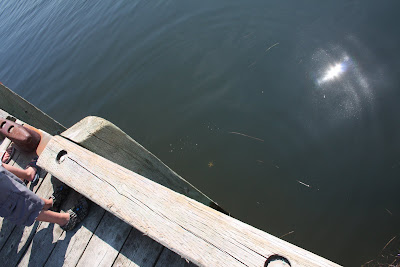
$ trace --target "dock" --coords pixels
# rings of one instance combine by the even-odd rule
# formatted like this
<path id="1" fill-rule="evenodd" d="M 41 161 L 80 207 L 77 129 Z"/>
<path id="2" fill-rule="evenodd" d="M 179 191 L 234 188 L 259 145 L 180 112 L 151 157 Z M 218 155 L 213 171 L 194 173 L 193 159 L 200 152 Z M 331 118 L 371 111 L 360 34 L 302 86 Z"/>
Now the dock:
<path id="1" fill-rule="evenodd" d="M 288 260 L 292 266 L 338 266 L 337 264 L 266 233 L 231 217 L 217 204 L 169 168 L 143 147 L 110 122 L 98 117 L 88 117 L 67 129 L 4 86 L 0 85 L 0 117 L 12 119 L 21 124 L 29 124 L 54 136 L 40 157 L 38 165 L 44 167 L 48 172 L 42 171 L 40 183 L 30 189 L 46 199 L 52 194 L 53 190 L 61 181 L 74 189 L 62 207 L 64 211 L 72 206 L 75 199 L 81 194 L 88 198 L 92 203 L 89 215 L 76 229 L 70 232 L 65 232 L 57 225 L 37 221 L 30 227 L 16 226 L 0 217 L 0 259 L 4 266 L 264 266 L 270 257 L 278 255 Z M 17 152 L 13 157 L 11 164 L 24 168 L 34 155 Z M 0 147 L 2 149 L 11 144 L 4 140 Z M 60 162 L 60 152 L 68 156 Z"/>

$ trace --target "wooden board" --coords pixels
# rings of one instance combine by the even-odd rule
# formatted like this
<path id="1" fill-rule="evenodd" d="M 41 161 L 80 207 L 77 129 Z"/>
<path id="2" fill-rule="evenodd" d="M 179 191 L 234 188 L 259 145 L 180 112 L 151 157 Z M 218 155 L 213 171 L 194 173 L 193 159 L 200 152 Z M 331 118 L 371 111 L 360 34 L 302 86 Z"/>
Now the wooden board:
<path id="1" fill-rule="evenodd" d="M 117 258 L 113 264 L 113 266 L 118 267 L 140 266 L 143 267 L 153 267 L 157 261 L 164 248 L 164 247 L 150 238 L 144 235 L 136 229 L 131 227 L 131 231 L 128 237 Z M 166 266 L 176 266 L 174 265 L 163 265 Z"/>
<path id="2" fill-rule="evenodd" d="M 116 217 L 110 213 L 106 213 L 100 223 L 89 243 L 86 248 L 84 253 L 79 261 L 77 266 L 83 266 L 81 267 L 92 266 L 111 266 L 115 260 L 126 239 L 130 232 L 131 226 L 120 220 Z M 117 231 L 110 231 L 111 227 L 118 229 Z"/>
<path id="3" fill-rule="evenodd" d="M 21 227 L 16 228 L 15 224 L 0 217 L 0 250 L 2 250 L 7 242 L 9 246 L 15 247 L 15 243 L 19 240 L 9 240 L 9 238 L 14 239 L 20 236 L 22 237 L 21 233 L 22 233 Z M 35 155 L 33 153 L 29 154 L 22 154 L 16 149 L 11 161 L 7 164 L 17 167 L 21 168 L 25 168 Z M 0 146 L 2 150 L 6 150 L 8 146 L 12 145 L 10 140 L 6 138 L 3 141 Z M 29 188 L 34 192 L 37 191 L 42 181 L 40 178 L 40 182 L 34 187 Z M 4 118 L 9 117 L 9 114 L 3 111 L 0 111 L 0 116 Z M 47 174 L 43 171 L 40 177 L 42 178 Z M 22 121 L 16 120 L 17 123 L 22 124 L 24 123 Z M 27 239 L 29 240 L 29 236 Z"/>
<path id="4" fill-rule="evenodd" d="M 277 254 L 284 256 L 295 266 L 338 266 L 332 262 L 259 230 L 235 219 L 214 210 L 202 204 L 143 177 L 99 156 L 61 137 L 54 137 L 40 157 L 38 164 L 61 180 L 105 209 L 160 243 L 197 265 L 212 266 L 263 266 L 267 258 L 272 255 Z M 66 156 L 60 157 L 62 151 L 67 152 Z"/>
<path id="5" fill-rule="evenodd" d="M 34 224 L 30 226 L 26 227 L 22 226 L 15 226 L 13 227 L 0 251 L 0 262 L 6 266 L 14 266 L 26 255 L 26 251 L 31 247 L 31 243 L 38 229 L 41 229 L 41 222 L 34 222 Z M 32 154 L 19 154 L 18 151 L 15 159 L 14 166 L 25 166 L 32 159 Z M 51 192 L 52 188 L 50 183 L 39 183 L 44 185 L 34 187 L 31 189 L 39 195 L 43 196 L 47 196 Z M 13 224 L 5 220 L 7 224 L 13 225 Z M 42 178 L 45 174 L 45 172 L 42 172 Z M 30 255 L 28 252 L 28 257 Z"/>
<path id="6" fill-rule="evenodd" d="M 156 267 L 172 266 L 181 267 L 195 267 L 196 265 L 183 258 L 172 251 L 166 248 L 165 247 L 160 257 L 155 266 Z"/>
<path id="7" fill-rule="evenodd" d="M 63 136 L 71 140 L 109 160 L 117 163 L 122 166 L 169 188 L 179 193 L 183 194 L 208 206 L 217 207 L 220 209 L 217 204 L 196 188 L 173 171 L 154 155 L 112 123 L 99 117 L 90 116 L 83 119 L 61 134 Z"/>
<path id="8" fill-rule="evenodd" d="M 20 261 L 18 265 L 21 266 L 43 266 L 47 259 L 50 255 L 57 241 L 62 233 L 63 232 L 61 228 L 54 224 L 46 222 L 40 222 L 32 239 L 32 241 L 27 248 L 27 249 Z M 36 194 L 44 198 L 49 198 L 53 191 L 53 185 L 51 182 L 51 174 L 48 174 L 41 185 Z"/>
<path id="9" fill-rule="evenodd" d="M 105 235 L 101 235 L 101 243 L 106 245 L 97 247 L 89 243 L 97 233 L 96 231 L 105 215 L 105 210 L 96 205 L 92 205 L 89 215 L 75 230 L 68 232 L 63 232 L 58 225 L 43 223 L 37 223 L 37 228 L 25 231 L 20 227 L 16 228 L 14 224 L 0 218 L 0 249 L 8 243 L 3 253 L 11 259 L 8 263 L 13 264 L 19 260 L 18 266 L 42 266 L 43 262 L 47 266 L 76 266 L 81 259 L 97 253 L 100 250 L 109 256 L 108 261 L 113 262 L 117 267 L 121 264 L 133 266 L 137 265 L 142 266 L 158 260 L 159 253 L 163 250 L 162 246 L 148 237 L 137 235 L 138 231 L 129 227 L 131 234 L 127 235 L 122 248 L 117 255 L 108 251 L 115 251 L 114 247 L 109 245 Z M 2 109 L 8 110 L 15 116 L 22 118 L 31 125 L 51 133 L 57 133 L 66 129 L 25 100 L 5 87 L 0 85 L 0 116 L 4 118 L 14 117 Z M 69 131 L 74 136 L 68 136 L 68 132 L 64 134 L 73 140 L 80 141 L 90 150 L 109 156 L 111 160 L 119 162 L 127 162 L 124 155 L 118 155 L 118 150 L 110 144 L 104 144 L 112 141 L 117 130 L 122 137 L 124 133 L 118 128 L 108 122 L 105 132 L 101 129 L 88 133 L 85 128 L 80 135 L 79 131 Z M 63 206 L 65 210 L 73 204 L 77 194 L 73 192 Z M 23 156 L 17 166 L 24 167 L 31 158 Z M 116 223 L 107 228 L 112 233 L 120 232 Z M 132 146 L 129 142 L 133 139 L 126 137 L 124 143 L 118 143 L 126 148 Z M 24 244 L 21 249 L 10 250 L 10 247 L 15 248 L 17 242 Z M 44 182 L 59 183 L 53 176 L 51 180 L 46 178 Z M 43 197 L 48 197 L 50 192 L 37 192 Z M 11 163 L 14 164 L 19 155 L 17 153 Z M 44 184 L 39 183 L 33 190 Z M 90 245 L 91 249 L 85 250 Z"/>
<path id="10" fill-rule="evenodd" d="M 47 260 L 45 265 L 50 267 L 55 266 L 76 266 L 85 250 L 89 242 L 93 238 L 93 234 L 98 226 L 105 213 L 104 209 L 96 205 L 92 205 L 90 212 L 88 216 L 80 226 L 73 230 L 68 232 L 63 232 L 59 238 L 50 256 Z"/>

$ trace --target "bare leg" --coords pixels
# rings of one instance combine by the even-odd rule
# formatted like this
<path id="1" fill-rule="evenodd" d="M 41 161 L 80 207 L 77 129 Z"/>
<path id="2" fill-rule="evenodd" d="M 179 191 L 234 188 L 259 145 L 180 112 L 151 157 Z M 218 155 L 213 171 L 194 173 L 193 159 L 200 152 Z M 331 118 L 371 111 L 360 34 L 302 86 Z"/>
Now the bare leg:
<path id="1" fill-rule="evenodd" d="M 25 180 L 32 181 L 35 175 L 36 171 L 36 169 L 32 167 L 28 167 L 27 169 L 23 169 L 12 166 L 13 165 L 5 164 L 3 162 L 2 166 L 7 170 L 15 175 L 22 180 Z"/>
<path id="2" fill-rule="evenodd" d="M 45 199 L 41 197 L 40 197 L 44 202 L 45 204 L 43 208 L 43 210 L 47 210 L 53 206 L 53 199 L 49 198 L 51 199 Z"/>
<path id="3" fill-rule="evenodd" d="M 59 213 L 47 210 L 42 210 L 39 215 L 36 219 L 37 221 L 41 221 L 59 224 L 61 226 L 63 226 L 67 224 L 70 218 L 70 217 L 69 213 Z"/>

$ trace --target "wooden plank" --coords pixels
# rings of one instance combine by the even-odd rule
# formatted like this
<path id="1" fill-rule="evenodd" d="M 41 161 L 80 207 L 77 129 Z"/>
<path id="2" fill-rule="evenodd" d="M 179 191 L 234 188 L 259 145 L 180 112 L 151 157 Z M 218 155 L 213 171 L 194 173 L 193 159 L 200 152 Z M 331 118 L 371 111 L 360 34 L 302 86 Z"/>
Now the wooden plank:
<path id="1" fill-rule="evenodd" d="M 116 126 L 108 121 L 98 117 L 91 116 L 85 118 L 61 134 L 95 153 L 126 168 L 165 186 L 179 193 L 183 194 L 208 206 L 218 207 L 218 204 L 214 202 L 200 191 L 172 170 L 154 155 L 142 146 Z"/>
<path id="2" fill-rule="evenodd" d="M 6 87 L 2 84 L 0 84 L 0 108 L 19 119 L 35 127 L 43 130 L 47 132 L 52 135 L 58 134 L 66 129 L 65 127 L 51 118 L 33 105 Z"/>
<path id="3" fill-rule="evenodd" d="M 119 129 L 112 124 L 102 119 L 93 117 L 89 120 L 85 119 L 61 134 L 94 152 L 104 155 L 114 162 L 131 165 L 129 159 L 133 157 L 125 151 L 136 144 L 129 144 L 134 141 Z M 65 256 L 64 265 L 71 266 L 77 263 L 77 259 L 81 257 L 85 260 L 87 258 L 91 258 L 90 253 L 95 254 L 102 253 L 110 255 L 114 255 L 115 249 L 111 246 L 105 244 L 110 243 L 106 238 L 106 236 L 102 235 L 101 247 L 92 245 L 94 240 L 98 240 L 98 237 L 94 236 L 87 249 L 84 245 L 84 240 L 89 242 L 88 235 L 83 237 L 79 237 L 79 241 L 83 242 L 81 245 L 74 247 L 73 252 L 68 252 Z M 133 257 L 138 258 L 131 250 L 122 249 L 125 254 L 130 256 L 126 257 L 121 252 L 118 256 L 118 261 L 122 260 L 126 265 Z M 108 225 L 108 231 L 112 233 L 120 233 L 119 222 Z M 152 252 L 162 246 L 152 240 L 153 247 L 148 249 Z M 60 259 L 60 256 L 52 256 L 50 258 L 49 263 L 55 263 L 56 259 Z M 114 146 L 112 143 L 117 136 L 120 144 L 119 146 Z M 53 254 L 60 254 L 57 250 L 58 246 L 57 244 L 56 250 Z M 131 242 L 127 241 L 124 245 L 125 248 Z M 89 213 L 89 217 L 93 216 L 93 210 Z M 86 218 L 84 224 L 88 219 L 91 220 L 93 218 Z M 145 246 L 148 243 L 144 242 Z M 84 252 L 86 254 L 81 256 Z M 95 235 L 98 235 L 96 231 Z"/>
<path id="4" fill-rule="evenodd" d="M 166 248 L 165 248 L 160 256 L 160 257 L 155 266 L 156 267 L 172 266 L 181 267 L 193 267 L 197 265 L 195 265 L 172 251 Z"/>
<path id="5" fill-rule="evenodd" d="M 14 230 L 16 226 L 15 224 L 6 220 L 5 219 L 0 217 L 0 226 L 1 230 L 0 235 L 0 249 L 2 249 L 5 244 L 10 236 Z M 21 154 L 20 151 L 16 150 L 9 164 L 13 166 L 20 167 L 21 165 L 26 166 L 27 162 L 29 162 L 29 158 L 33 157 L 33 155 L 32 154 L 28 155 Z M 32 188 L 34 193 L 38 190 L 38 186 L 34 187 L 36 188 Z M 20 229 L 15 230 L 20 232 Z M 5 142 L 9 144 L 11 143 L 7 142 Z"/>
<path id="6" fill-rule="evenodd" d="M 91 205 L 90 212 L 86 219 L 82 222 L 82 226 L 68 232 L 63 232 L 57 241 L 56 245 L 46 263 L 45 266 L 53 267 L 54 266 L 64 266 L 68 267 L 76 266 L 78 263 L 80 258 L 85 250 L 95 231 L 98 225 L 105 213 L 105 210 L 97 205 Z"/>
<path id="7" fill-rule="evenodd" d="M 123 245 L 126 239 L 130 232 L 131 226 L 124 222 L 119 219 L 113 215 L 107 212 L 104 216 L 85 250 L 84 253 L 79 261 L 77 266 L 111 266 L 117 257 L 119 252 Z M 112 231 L 111 229 L 116 229 L 116 231 Z"/>
<path id="8" fill-rule="evenodd" d="M 16 225 L 0 217 L 0 229 L 1 227 L 0 236 L 0 249 L 2 249 L 8 239 L 13 231 L 15 229 Z M 32 154 L 34 153 L 28 154 L 21 154 L 17 148 L 11 160 L 8 164 L 16 167 L 25 168 L 26 166 L 36 154 Z M 2 150 L 6 151 L 4 150 L 11 145 L 11 141 L 7 138 L 5 138 L 0 146 Z M 31 186 L 30 189 L 34 192 L 36 192 L 40 186 L 42 178 L 39 183 L 35 187 Z M 2 110 L 0 110 L 0 115 L 4 118 L 6 118 L 10 115 Z M 42 172 L 40 177 L 43 178 L 46 174 L 46 172 Z M 17 123 L 22 124 L 24 123 L 19 120 L 16 120 Z M 20 231 L 19 227 L 16 231 Z"/>
<path id="9" fill-rule="evenodd" d="M 15 224 L 9 221 L 4 219 L 5 218 L 0 217 L 0 250 L 2 249 L 6 242 L 9 237 L 16 226 Z M 16 150 L 10 162 L 9 163 L 10 165 L 14 165 L 15 163 L 15 159 L 18 158 L 20 152 Z M 3 147 L 4 151 L 10 144 L 10 140 L 8 139 L 3 143 L 8 146 Z"/>
<path id="10" fill-rule="evenodd" d="M 2 224 L 6 226 L 3 230 L 2 226 L 2 232 L 0 240 L 0 246 L 2 249 L 0 253 L 1 256 L 8 258 L 8 256 L 13 254 L 13 249 L 17 248 L 17 253 L 11 257 L 13 260 L 7 259 L 9 264 L 13 264 L 17 262 L 20 258 L 24 258 L 26 251 L 29 251 L 31 246 L 31 241 L 35 235 L 36 229 L 37 227 L 41 228 L 41 223 L 36 223 L 31 227 L 25 228 L 21 226 L 16 226 L 8 221 L 1 218 Z M 28 153 L 30 154 L 22 153 L 16 148 L 15 154 L 9 164 L 21 168 L 25 168 L 35 155 L 34 153 Z M 34 187 L 30 186 L 31 190 L 41 196 L 48 197 L 50 192 L 52 192 L 51 187 L 51 183 L 49 182 L 42 184 L 43 179 L 40 179 L 39 184 Z M 41 178 L 45 177 L 46 173 L 45 171 L 42 171 L 40 176 Z M 22 121 L 16 120 L 17 123 L 22 124 L 24 123 Z M 38 190 L 40 186 L 41 190 Z"/>
<path id="11" fill-rule="evenodd" d="M 54 137 L 41 156 L 38 164 L 67 184 L 93 201 L 158 242 L 162 244 L 197 265 L 214 266 L 263 266 L 267 258 L 272 255 L 277 254 L 284 256 L 294 265 L 303 266 L 339 266 L 332 262 L 259 230 L 233 218 L 223 214 L 126 169 L 95 154 L 61 137 Z M 68 152 L 65 156 L 59 157 L 62 151 Z"/>
<path id="12" fill-rule="evenodd" d="M 34 224 L 28 227 L 20 226 L 15 226 L 15 227 L 1 250 L 0 251 L 0 262 L 6 266 L 15 266 L 25 254 L 27 250 L 31 245 L 31 242 L 40 226 L 41 223 L 36 221 Z M 44 196 L 48 195 L 51 188 L 51 184 L 47 183 L 43 183 L 45 184 L 39 188 L 36 193 L 40 196 Z M 25 157 L 23 158 L 29 157 L 22 154 L 23 155 L 19 157 Z"/>
<path id="13" fill-rule="evenodd" d="M 114 262 L 113 266 L 118 267 L 131 267 L 135 266 L 148 267 L 154 267 L 156 262 L 164 248 L 162 245 L 156 242 L 150 238 L 142 234 L 141 232 L 134 228 L 131 228 L 131 231 L 115 262 Z M 175 266 L 173 265 L 167 265 L 170 266 Z"/>
<path id="14" fill-rule="evenodd" d="M 39 222 L 35 222 L 34 224 L 28 227 L 18 226 L 15 227 L 12 233 L 4 246 L 0 251 L 0 260 L 3 266 L 15 266 L 24 254 L 30 243 L 39 225 Z"/>
<path id="15" fill-rule="evenodd" d="M 32 239 L 32 241 L 21 259 L 18 266 L 43 266 L 49 256 L 55 245 L 55 243 L 59 238 L 63 231 L 59 227 L 54 224 L 46 222 L 41 222 L 37 228 L 35 234 Z M 51 174 L 48 174 L 45 178 L 42 184 L 36 194 L 46 199 L 50 197 L 53 191 L 53 185 L 51 182 Z"/>

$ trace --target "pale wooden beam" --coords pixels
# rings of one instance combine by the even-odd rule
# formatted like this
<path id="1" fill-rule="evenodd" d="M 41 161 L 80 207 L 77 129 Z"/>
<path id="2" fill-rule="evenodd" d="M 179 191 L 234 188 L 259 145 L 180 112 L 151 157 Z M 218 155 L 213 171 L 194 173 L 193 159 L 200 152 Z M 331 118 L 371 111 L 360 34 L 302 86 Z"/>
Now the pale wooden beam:
<path id="1" fill-rule="evenodd" d="M 267 258 L 272 255 L 278 254 L 288 259 L 292 266 L 339 266 L 334 263 L 226 215 L 152 181 L 101 157 L 61 137 L 57 136 L 51 140 L 41 155 L 38 164 L 60 180 L 91 200 L 148 236 L 192 262 L 201 266 L 263 266 Z"/>

